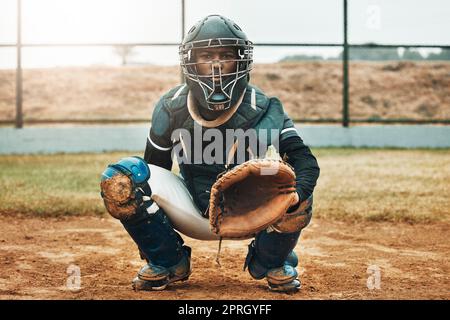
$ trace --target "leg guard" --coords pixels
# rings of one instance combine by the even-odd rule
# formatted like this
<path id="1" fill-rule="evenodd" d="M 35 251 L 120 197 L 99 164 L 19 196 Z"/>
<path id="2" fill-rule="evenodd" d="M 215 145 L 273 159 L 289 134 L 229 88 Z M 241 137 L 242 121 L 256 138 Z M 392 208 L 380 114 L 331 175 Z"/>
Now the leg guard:
<path id="1" fill-rule="evenodd" d="M 298 274 L 295 268 L 298 264 L 298 258 L 293 250 L 297 242 L 300 235 L 300 231 L 293 233 L 286 234 L 263 231 L 258 234 L 255 240 L 251 242 L 245 264 L 244 269 L 248 266 L 249 273 L 254 278 L 259 280 L 265 277 L 268 283 L 270 291 L 287 292 L 297 291 L 301 285 L 298 279 Z"/>
<path id="2" fill-rule="evenodd" d="M 286 234 L 273 232 L 261 231 L 250 244 L 244 267 L 244 271 L 248 267 L 250 273 L 253 278 L 258 279 L 264 278 L 269 270 L 280 267 L 287 264 L 294 268 L 298 265 L 298 259 L 296 255 L 293 251 L 298 241 L 300 235 L 300 231 L 293 233 Z"/>
<path id="3" fill-rule="evenodd" d="M 312 216 L 312 206 L 313 196 L 311 195 L 307 200 L 302 202 L 300 206 L 296 210 L 291 213 L 287 213 L 285 217 L 281 221 L 265 230 L 258 233 L 254 241 L 249 245 L 249 249 L 244 268 L 248 266 L 250 274 L 256 279 L 261 279 L 266 276 L 268 270 L 280 267 L 287 264 L 295 268 L 298 263 L 297 257 L 293 251 L 301 234 L 301 230 L 309 224 Z"/>
<path id="4" fill-rule="evenodd" d="M 182 250 L 183 240 L 179 234 L 174 230 L 162 209 L 159 209 L 156 213 L 150 214 L 145 211 L 138 212 L 130 218 L 121 221 L 126 230 L 137 245 L 143 257 L 148 261 L 158 266 L 169 267 L 174 265 L 179 262 L 182 256 Z"/>
<path id="5" fill-rule="evenodd" d="M 250 275 L 257 280 L 266 277 L 270 290 L 286 292 L 299 290 L 301 284 L 298 278 L 298 274 L 295 268 L 298 264 L 298 259 L 293 251 L 298 241 L 302 229 L 308 225 L 312 216 L 312 211 L 313 195 L 303 202 L 293 212 L 289 212 L 278 222 L 262 232 L 258 233 L 254 241 L 249 245 L 249 249 L 244 268 L 248 267 Z"/>
<path id="6" fill-rule="evenodd" d="M 187 246 L 183 246 L 184 241 L 179 234 L 175 232 L 169 220 L 160 208 L 156 213 L 151 215 L 144 211 L 137 213 L 130 219 L 121 221 L 127 231 L 139 247 L 140 255 L 146 259 L 148 263 L 139 271 L 132 283 L 134 290 L 164 290 L 168 284 L 176 281 L 187 280 L 191 272 L 190 262 L 191 248 Z"/>
<path id="7" fill-rule="evenodd" d="M 150 177 L 150 171 L 146 162 L 142 159 L 138 157 L 125 157 L 115 164 L 109 165 L 102 175 L 100 184 L 102 197 L 107 211 L 114 217 L 121 220 L 127 219 L 135 214 L 138 209 L 146 209 L 152 212 L 157 211 L 157 205 L 151 199 L 152 192 L 148 180 Z"/>
<path id="8" fill-rule="evenodd" d="M 166 267 L 175 265 L 182 258 L 181 249 L 183 242 L 182 238 L 174 230 L 169 220 L 165 214 L 151 198 L 152 192 L 148 182 L 150 175 L 150 171 L 146 161 L 138 157 L 125 157 L 115 164 L 109 166 L 102 174 L 101 187 L 101 193 L 108 211 L 112 216 L 119 219 L 122 223 L 127 231 L 139 247 L 141 255 L 154 264 Z"/>
<path id="9" fill-rule="evenodd" d="M 101 184 L 102 196 L 108 212 L 114 217 L 119 219 L 138 247 L 141 257 L 147 260 L 148 264 L 142 268 L 138 275 L 140 281 L 138 285 L 133 281 L 134 287 L 162 290 L 170 282 L 180 280 L 188 277 L 190 273 L 190 248 L 183 246 L 183 239 L 174 229 L 164 211 L 151 198 L 152 192 L 148 181 L 150 177 L 150 171 L 146 162 L 138 157 L 128 157 L 121 160 L 116 164 L 111 165 L 103 172 Z"/>

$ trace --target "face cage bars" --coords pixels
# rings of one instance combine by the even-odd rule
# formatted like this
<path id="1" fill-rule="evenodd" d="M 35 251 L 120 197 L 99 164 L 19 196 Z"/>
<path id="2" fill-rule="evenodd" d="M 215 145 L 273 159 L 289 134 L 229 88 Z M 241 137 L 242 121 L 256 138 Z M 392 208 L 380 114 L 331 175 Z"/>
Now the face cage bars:
<path id="1" fill-rule="evenodd" d="M 248 75 L 252 68 L 253 45 L 251 41 L 241 39 L 229 38 L 220 38 L 216 39 L 210 39 L 190 42 L 179 47 L 180 62 L 183 72 L 187 78 L 199 84 L 202 90 L 209 109 L 216 110 L 215 108 L 210 108 L 209 105 L 219 105 L 227 103 L 231 101 L 231 97 L 235 86 L 238 80 Z M 241 59 L 222 60 L 200 63 L 194 62 L 190 62 L 192 58 L 192 50 L 211 48 L 218 48 L 221 47 L 234 47 L 243 48 L 243 54 L 239 49 L 237 53 Z M 236 62 L 236 71 L 223 74 L 220 64 L 228 62 Z M 196 67 L 201 64 L 203 65 L 207 64 L 211 66 L 211 75 L 199 75 Z M 211 96 L 219 91 L 225 95 L 228 100 L 224 102 L 219 102 L 211 101 Z M 215 84 L 214 78 L 219 78 L 219 85 Z M 225 81 L 227 82 L 224 87 L 224 77 L 231 77 Z M 217 68 L 219 74 L 215 73 Z M 235 79 L 230 79 L 233 75 Z M 245 62 L 245 68 L 242 67 Z M 219 63 L 219 67 L 215 66 Z"/>

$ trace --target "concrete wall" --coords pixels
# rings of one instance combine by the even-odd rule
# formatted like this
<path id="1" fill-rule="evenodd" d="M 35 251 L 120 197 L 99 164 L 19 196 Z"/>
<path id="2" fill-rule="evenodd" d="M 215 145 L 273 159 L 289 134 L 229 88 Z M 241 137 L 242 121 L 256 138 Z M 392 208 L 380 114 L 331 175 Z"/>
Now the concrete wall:
<path id="1" fill-rule="evenodd" d="M 6 128 L 0 128 L 0 154 L 60 153 L 95 152 L 112 151 L 116 150 L 139 151 L 144 150 L 149 128 L 147 125 L 111 126 L 104 125 L 100 126 L 42 127 L 27 127 L 22 129 Z M 363 125 L 346 128 L 336 125 L 297 125 L 298 131 L 307 145 L 314 147 L 389 147 L 412 148 L 450 148 L 450 126 L 424 125 Z"/>
<path id="2" fill-rule="evenodd" d="M 450 126 L 422 125 L 380 125 L 366 126 L 364 125 L 347 128 L 340 126 L 303 126 L 296 126 L 300 135 L 308 145 L 316 147 L 332 146 L 339 147 L 347 146 L 356 147 L 388 147 L 411 148 L 450 148 Z"/>

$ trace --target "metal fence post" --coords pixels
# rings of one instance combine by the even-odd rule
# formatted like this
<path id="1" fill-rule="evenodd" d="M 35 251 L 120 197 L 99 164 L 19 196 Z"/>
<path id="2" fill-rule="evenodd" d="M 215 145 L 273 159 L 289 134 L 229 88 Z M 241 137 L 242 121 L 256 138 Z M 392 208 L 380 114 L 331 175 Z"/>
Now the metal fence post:
<path id="1" fill-rule="evenodd" d="M 181 38 L 180 43 L 182 43 L 185 33 L 185 0 L 181 0 Z M 183 83 L 185 82 L 185 78 L 182 70 L 180 66 L 180 79 L 181 83 Z"/>
<path id="2" fill-rule="evenodd" d="M 348 61 L 349 57 L 348 53 L 347 30 L 348 23 L 347 16 L 347 0 L 343 0 L 344 9 L 344 15 L 343 19 L 345 24 L 343 25 L 344 29 L 343 56 L 342 54 L 343 64 L 343 105 L 342 124 L 345 128 L 349 126 L 349 70 Z"/>
<path id="3" fill-rule="evenodd" d="M 16 115 L 15 128 L 22 128 L 23 126 L 22 97 L 22 77 L 21 54 L 22 47 L 21 38 L 21 0 L 17 0 L 17 36 L 16 51 L 17 55 L 16 76 Z"/>

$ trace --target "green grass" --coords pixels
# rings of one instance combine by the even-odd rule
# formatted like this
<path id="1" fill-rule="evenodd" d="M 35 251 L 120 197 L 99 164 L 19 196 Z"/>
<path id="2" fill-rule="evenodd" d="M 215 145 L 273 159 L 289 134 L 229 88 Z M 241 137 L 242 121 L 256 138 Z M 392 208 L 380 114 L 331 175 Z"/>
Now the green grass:
<path id="1" fill-rule="evenodd" d="M 314 151 L 321 168 L 321 174 L 315 192 L 315 213 L 318 217 L 350 221 L 384 221 L 418 223 L 446 221 L 450 218 L 450 150 L 409 150 L 387 149 L 319 149 Z"/>
<path id="2" fill-rule="evenodd" d="M 12 156 L 0 156 L 0 214 L 29 214 L 41 216 L 82 215 L 90 214 L 95 215 L 101 215 L 106 212 L 100 195 L 99 181 L 101 173 L 108 164 L 116 161 L 128 154 L 122 153 L 110 153 L 106 154 L 75 154 Z"/>
<path id="3" fill-rule="evenodd" d="M 326 219 L 333 219 L 345 221 L 379 221 L 425 223 L 450 220 L 450 150 L 423 150 L 318 148 L 313 150 L 321 168 L 321 173 L 314 195 L 314 216 Z M 0 156 L 0 215 L 14 214 L 41 216 L 88 215 L 101 215 L 106 214 L 100 194 L 99 182 L 101 173 L 108 164 L 133 153 L 117 152 L 100 154 L 75 154 L 12 156 Z"/>

